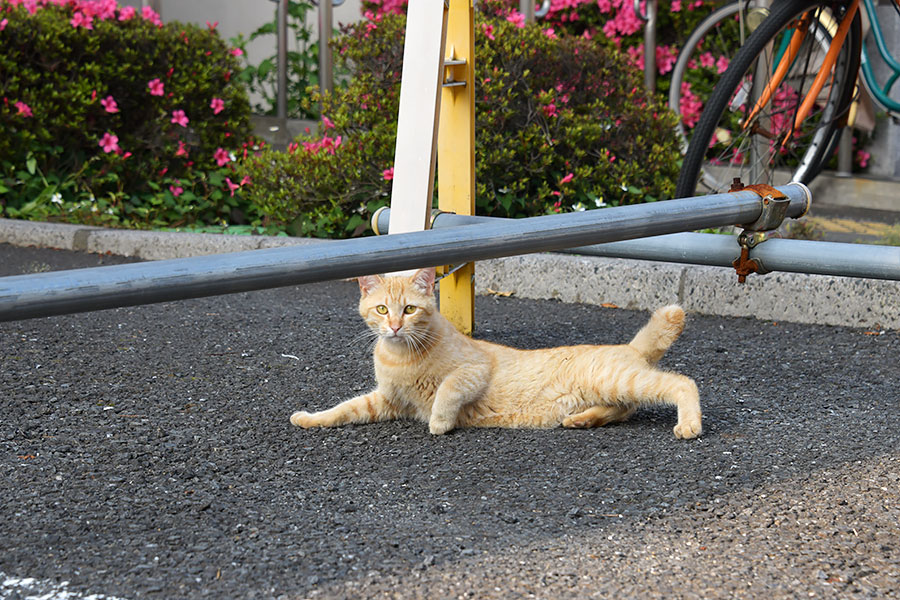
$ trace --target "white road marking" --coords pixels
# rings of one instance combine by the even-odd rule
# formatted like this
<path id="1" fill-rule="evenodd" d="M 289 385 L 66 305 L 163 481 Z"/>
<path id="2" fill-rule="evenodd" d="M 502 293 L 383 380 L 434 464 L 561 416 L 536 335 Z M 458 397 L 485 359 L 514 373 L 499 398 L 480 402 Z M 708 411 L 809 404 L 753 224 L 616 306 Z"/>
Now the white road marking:
<path id="1" fill-rule="evenodd" d="M 103 594 L 84 594 L 67 590 L 69 582 L 65 581 L 58 583 L 47 580 L 42 581 L 32 578 L 22 578 L 10 577 L 0 571 L 0 600 L 15 598 L 25 600 L 125 600 L 120 598 Z"/>

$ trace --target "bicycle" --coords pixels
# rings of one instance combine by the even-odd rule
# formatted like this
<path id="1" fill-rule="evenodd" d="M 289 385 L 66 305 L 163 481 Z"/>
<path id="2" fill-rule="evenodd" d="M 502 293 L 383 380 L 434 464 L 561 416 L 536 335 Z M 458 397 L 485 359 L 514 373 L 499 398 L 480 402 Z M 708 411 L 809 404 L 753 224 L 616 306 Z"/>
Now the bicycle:
<path id="1" fill-rule="evenodd" d="M 894 73 L 883 87 L 876 82 L 863 44 L 858 1 L 784 0 L 777 3 L 736 54 L 716 85 L 691 136 L 676 189 L 676 197 L 694 196 L 699 182 L 711 193 L 727 191 L 736 176 L 746 183 L 766 183 L 776 185 L 790 181 L 810 182 L 820 171 L 836 147 L 841 129 L 850 118 L 852 104 L 857 94 L 856 82 L 862 56 L 863 81 L 881 107 L 895 114 L 900 109 L 900 104 L 889 97 L 890 89 L 900 75 L 900 66 L 886 48 L 872 0 L 864 0 L 863 8 L 869 17 L 878 50 Z"/>
<path id="2" fill-rule="evenodd" d="M 766 8 L 753 6 L 751 0 L 733 0 L 718 7 L 701 21 L 693 30 L 685 41 L 672 68 L 668 101 L 670 109 L 679 116 L 677 132 L 682 144 L 682 153 L 686 152 L 690 135 L 700 116 L 701 111 L 720 76 L 726 69 L 732 57 L 744 43 L 746 36 L 754 30 L 768 13 Z"/>

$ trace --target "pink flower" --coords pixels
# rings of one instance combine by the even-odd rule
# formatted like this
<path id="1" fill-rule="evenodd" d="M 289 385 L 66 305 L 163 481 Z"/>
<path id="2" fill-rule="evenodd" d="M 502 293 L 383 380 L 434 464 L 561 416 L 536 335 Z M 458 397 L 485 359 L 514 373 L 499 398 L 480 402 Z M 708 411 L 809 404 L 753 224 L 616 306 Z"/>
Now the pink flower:
<path id="1" fill-rule="evenodd" d="M 231 54 L 236 57 L 242 56 L 244 51 L 240 48 L 234 48 L 231 50 Z"/>
<path id="2" fill-rule="evenodd" d="M 148 82 L 148 87 L 151 95 L 158 96 L 163 96 L 165 92 L 164 91 L 164 85 L 159 78 L 155 78 Z"/>
<path id="3" fill-rule="evenodd" d="M 218 25 L 219 23 L 220 22 L 216 21 L 212 23 L 209 22 L 211 21 L 206 21 L 207 26 L 210 31 L 214 31 Z"/>
<path id="4" fill-rule="evenodd" d="M 543 30 L 544 35 L 551 39 L 557 39 L 554 28 L 551 27 Z"/>
<path id="5" fill-rule="evenodd" d="M 870 159 L 871 155 L 870 153 L 863 150 L 857 150 L 856 157 L 860 168 L 866 168 L 868 164 L 868 160 Z"/>
<path id="6" fill-rule="evenodd" d="M 96 17 L 102 21 L 113 18 L 118 7 L 118 2 L 115 0 L 99 0 L 89 4 L 83 3 L 78 7 L 85 13 Z"/>
<path id="7" fill-rule="evenodd" d="M 703 105 L 698 96 L 692 92 L 690 82 L 681 82 L 681 88 L 680 109 L 682 120 L 685 126 L 691 128 L 695 126 L 701 114 Z"/>
<path id="8" fill-rule="evenodd" d="M 559 114 L 556 104 L 552 102 L 542 107 L 542 111 L 547 118 L 557 117 Z"/>
<path id="9" fill-rule="evenodd" d="M 179 186 L 170 185 L 169 187 L 169 191 L 173 194 L 173 196 L 177 198 L 178 197 L 184 192 L 183 188 Z"/>
<path id="10" fill-rule="evenodd" d="M 672 12 L 679 12 L 681 9 L 681 0 L 672 0 L 670 8 L 671 13 Z"/>
<path id="11" fill-rule="evenodd" d="M 85 29 L 92 30 L 93 28 L 92 23 L 93 17 L 85 14 L 82 12 L 75 12 L 70 22 L 73 28 L 84 27 Z"/>
<path id="12" fill-rule="evenodd" d="M 239 183 L 235 183 L 230 180 L 231 179 L 226 177 L 225 181 L 228 188 L 230 192 L 230 196 L 234 196 L 234 191 L 242 187 L 247 184 L 251 183 L 250 177 L 245 175 Z"/>
<path id="13" fill-rule="evenodd" d="M 175 153 L 175 156 L 183 156 L 187 157 L 189 155 L 188 154 L 185 143 L 179 139 L 178 143 L 178 147 Z"/>
<path id="14" fill-rule="evenodd" d="M 234 191 L 240 188 L 240 184 L 233 183 L 230 179 L 226 177 L 225 181 L 228 188 L 230 192 L 230 196 L 233 197 L 234 195 Z"/>
<path id="15" fill-rule="evenodd" d="M 136 9 L 131 6 L 123 6 L 119 11 L 119 15 L 118 20 L 123 22 L 130 20 L 135 17 L 136 13 Z"/>
<path id="16" fill-rule="evenodd" d="M 494 41 L 495 39 L 493 34 L 494 30 L 494 26 L 491 24 L 482 23 L 481 27 L 485 35 L 489 40 Z"/>
<path id="17" fill-rule="evenodd" d="M 210 105 L 210 108 L 213 110 L 214 114 L 218 114 L 224 110 L 225 105 L 223 100 L 219 98 L 212 98 Z"/>
<path id="18" fill-rule="evenodd" d="M 115 135 L 108 132 L 103 135 L 99 143 L 99 144 L 105 153 L 109 153 L 114 152 L 118 153 L 120 149 L 118 145 L 118 137 Z"/>
<path id="19" fill-rule="evenodd" d="M 507 21 L 514 24 L 518 28 L 525 28 L 525 16 L 520 12 L 514 9 L 506 18 Z"/>
<path id="20" fill-rule="evenodd" d="M 700 55 L 700 64 L 702 67 L 709 68 L 713 67 L 715 63 L 715 59 L 711 52 L 707 51 Z"/>
<path id="21" fill-rule="evenodd" d="M 227 151 L 220 147 L 214 152 L 214 159 L 219 167 L 223 166 L 232 160 L 231 159 Z"/>
<path id="22" fill-rule="evenodd" d="M 323 149 L 330 154 L 335 154 L 335 149 L 341 145 L 342 141 L 342 137 L 338 135 L 335 139 L 328 136 L 324 136 L 322 139 L 316 142 L 303 142 L 302 145 L 306 152 L 314 155 L 318 153 L 319 150 Z"/>
<path id="23" fill-rule="evenodd" d="M 26 117 L 33 117 L 33 113 L 29 106 L 25 103 L 20 101 L 13 103 L 17 109 L 17 114 Z"/>
<path id="24" fill-rule="evenodd" d="M 299 148 L 299 144 L 295 142 L 292 142 L 287 145 L 287 150 L 289 154 L 294 154 Z"/>
<path id="25" fill-rule="evenodd" d="M 574 178 L 574 173 L 570 172 L 561 179 L 559 183 L 561 185 L 563 185 L 573 180 Z"/>
<path id="26" fill-rule="evenodd" d="M 110 95 L 100 101 L 101 104 L 108 113 L 115 113 L 119 111 L 117 104 L 113 96 Z"/>
<path id="27" fill-rule="evenodd" d="M 326 116 L 323 115 L 322 118 L 323 125 L 326 130 L 335 127 L 334 123 Z"/>
<path id="28" fill-rule="evenodd" d="M 383 171 L 383 179 L 387 181 L 391 181 L 393 179 L 394 175 L 394 168 L 393 166 Z"/>
<path id="29" fill-rule="evenodd" d="M 637 46 L 633 46 L 626 48 L 626 52 L 632 64 L 639 70 L 643 70 L 644 66 L 644 61 L 643 42 Z"/>
<path id="30" fill-rule="evenodd" d="M 723 55 L 716 61 L 716 65 L 718 74 L 722 74 L 728 67 L 729 63 L 729 59 Z"/>
<path id="31" fill-rule="evenodd" d="M 661 45 L 656 48 L 656 57 L 657 67 L 660 74 L 665 74 L 671 71 L 677 59 L 678 49 L 673 46 Z"/>
<path id="32" fill-rule="evenodd" d="M 3 31 L 6 27 L 8 23 L 8 19 L 4 18 L 5 19 L 0 20 L 0 31 Z"/>
<path id="33" fill-rule="evenodd" d="M 144 6 L 141 11 L 142 17 L 146 20 L 150 22 L 158 27 L 162 27 L 162 23 L 160 18 L 158 14 L 152 7 L 148 6 Z"/>
<path id="34" fill-rule="evenodd" d="M 171 123 L 179 125 L 183 127 L 187 127 L 189 120 L 184 111 L 184 110 L 179 109 L 172 111 L 172 115 Z"/>

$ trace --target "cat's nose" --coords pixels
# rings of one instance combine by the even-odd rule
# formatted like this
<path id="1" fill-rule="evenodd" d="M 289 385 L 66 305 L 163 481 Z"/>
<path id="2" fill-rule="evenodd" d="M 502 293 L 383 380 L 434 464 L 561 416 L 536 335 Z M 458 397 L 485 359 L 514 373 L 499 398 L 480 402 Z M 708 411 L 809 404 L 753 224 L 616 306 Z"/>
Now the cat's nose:
<path id="1" fill-rule="evenodd" d="M 394 334 L 397 334 L 399 330 L 401 327 L 400 325 L 394 326 L 395 325 L 390 325 L 390 327 Z"/>

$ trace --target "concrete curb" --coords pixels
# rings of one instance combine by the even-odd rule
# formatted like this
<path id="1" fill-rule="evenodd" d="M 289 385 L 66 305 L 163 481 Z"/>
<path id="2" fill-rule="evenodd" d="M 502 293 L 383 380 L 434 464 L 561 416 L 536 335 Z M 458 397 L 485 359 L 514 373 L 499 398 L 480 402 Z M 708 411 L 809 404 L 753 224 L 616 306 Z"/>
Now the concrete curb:
<path id="1" fill-rule="evenodd" d="M 677 302 L 690 312 L 726 316 L 750 316 L 760 319 L 884 329 L 900 329 L 900 282 L 775 272 L 764 276 L 750 276 L 746 284 L 739 284 L 733 271 L 725 268 L 547 253 L 511 257 L 479 262 L 476 272 L 476 291 L 481 294 L 502 293 L 524 298 L 595 304 L 611 304 L 628 309 L 649 310 L 667 303 Z M 285 246 L 328 243 L 324 240 L 296 238 L 136 231 L 0 219 L 0 243 L 115 254 L 155 260 Z"/>

